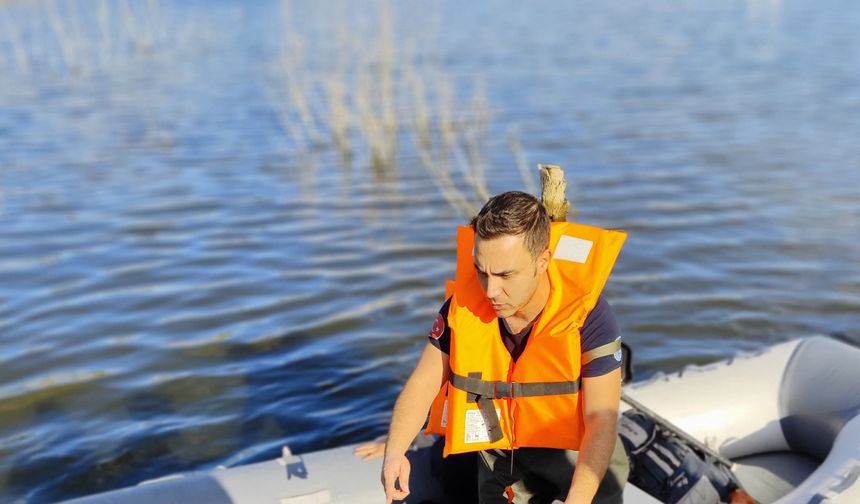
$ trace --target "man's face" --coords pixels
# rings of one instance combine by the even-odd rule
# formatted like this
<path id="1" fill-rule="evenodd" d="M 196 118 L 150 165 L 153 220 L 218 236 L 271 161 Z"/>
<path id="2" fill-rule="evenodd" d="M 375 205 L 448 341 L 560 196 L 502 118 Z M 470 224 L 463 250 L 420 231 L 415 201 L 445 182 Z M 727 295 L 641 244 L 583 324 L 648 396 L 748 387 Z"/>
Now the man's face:
<path id="1" fill-rule="evenodd" d="M 531 300 L 539 283 L 540 276 L 546 271 L 549 255 L 548 250 L 535 259 L 524 244 L 524 235 L 505 235 L 489 240 L 483 240 L 476 236 L 474 248 L 474 264 L 481 287 L 499 318 L 506 318 L 513 315 Z"/>

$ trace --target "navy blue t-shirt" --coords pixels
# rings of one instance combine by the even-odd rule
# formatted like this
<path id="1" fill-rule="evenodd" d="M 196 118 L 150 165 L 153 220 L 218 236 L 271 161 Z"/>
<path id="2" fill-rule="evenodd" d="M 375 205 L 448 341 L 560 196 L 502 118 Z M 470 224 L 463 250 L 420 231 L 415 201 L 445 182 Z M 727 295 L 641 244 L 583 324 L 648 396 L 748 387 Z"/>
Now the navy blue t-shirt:
<path id="1" fill-rule="evenodd" d="M 580 331 L 582 353 L 612 342 L 621 336 L 613 310 L 607 301 L 601 296 L 594 307 L 588 315 Z M 448 298 L 442 306 L 432 326 L 429 334 L 430 342 L 446 354 L 450 354 L 450 344 L 451 332 L 447 323 L 447 319 L 451 298 Z M 613 355 L 604 356 L 593 360 L 582 367 L 581 376 L 586 377 L 594 377 L 601 376 L 621 367 L 620 352 Z M 526 345 L 531 329 L 527 329 L 518 334 L 511 334 L 502 319 L 498 319 L 500 332 L 506 347 L 516 362 Z"/>

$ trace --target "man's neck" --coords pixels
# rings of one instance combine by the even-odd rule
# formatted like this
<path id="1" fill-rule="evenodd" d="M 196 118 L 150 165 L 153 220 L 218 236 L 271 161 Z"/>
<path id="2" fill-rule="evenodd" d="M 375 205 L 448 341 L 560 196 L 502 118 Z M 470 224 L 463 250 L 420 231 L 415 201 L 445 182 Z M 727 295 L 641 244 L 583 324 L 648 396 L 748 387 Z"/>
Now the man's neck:
<path id="1" fill-rule="evenodd" d="M 509 330 L 514 334 L 519 333 L 534 323 L 544 308 L 548 300 L 550 291 L 550 287 L 548 275 L 544 273 L 539 281 L 537 286 L 534 292 L 528 301 L 514 314 L 504 319 Z"/>

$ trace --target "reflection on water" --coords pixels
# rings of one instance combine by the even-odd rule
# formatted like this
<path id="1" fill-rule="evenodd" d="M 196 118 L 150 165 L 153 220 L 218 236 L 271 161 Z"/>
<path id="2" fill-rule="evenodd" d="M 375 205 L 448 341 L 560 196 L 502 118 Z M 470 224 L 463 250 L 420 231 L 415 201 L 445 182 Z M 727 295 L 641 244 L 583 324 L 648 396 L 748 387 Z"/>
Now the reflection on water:
<path id="1" fill-rule="evenodd" d="M 465 219 L 464 210 L 445 190 L 453 187 L 474 204 L 469 138 L 480 140 L 480 161 L 489 193 L 525 186 L 519 164 L 552 161 L 568 168 L 569 194 L 581 222 L 625 229 L 631 233 L 606 293 L 636 354 L 639 377 L 818 331 L 856 330 L 860 305 L 857 113 L 860 108 L 858 9 L 854 4 L 756 1 L 665 3 L 549 3 L 474 5 L 391 5 L 392 80 L 425 83 L 433 149 L 423 149 L 413 94 L 393 108 L 398 122 L 395 161 L 374 172 L 371 143 L 362 133 L 358 82 L 342 88 L 351 135 L 346 159 L 335 128 L 323 143 L 297 142 L 282 118 L 296 111 L 288 93 L 273 101 L 271 87 L 290 80 L 275 66 L 288 46 L 282 3 L 149 2 L 153 26 L 190 26 L 183 43 L 156 45 L 151 53 L 119 52 L 120 38 L 134 36 L 114 26 L 110 64 L 96 56 L 86 72 L 72 72 L 46 40 L 27 55 L 30 70 L 19 72 L 7 22 L 21 41 L 29 30 L 59 33 L 47 17 L 21 21 L 29 2 L 0 6 L 0 307 L 0 500 L 46 502 L 117 487 L 182 470 L 237 464 L 275 456 L 286 442 L 298 453 L 376 437 L 385 430 L 393 398 L 410 370 L 454 266 L 454 226 Z M 362 13 L 340 2 L 292 2 L 289 19 L 310 72 L 338 62 L 338 22 L 376 58 L 378 9 Z M 482 79 L 491 121 L 473 128 L 475 77 Z M 456 106 L 439 108 L 440 83 L 434 72 L 448 79 Z M 423 78 L 411 81 L 397 72 L 408 54 Z M 461 135 L 444 150 L 445 124 L 457 124 Z M 448 158 L 449 184 L 432 167 Z M 80 42 L 76 62 L 93 46 Z M 372 117 L 385 118 L 379 102 Z"/>

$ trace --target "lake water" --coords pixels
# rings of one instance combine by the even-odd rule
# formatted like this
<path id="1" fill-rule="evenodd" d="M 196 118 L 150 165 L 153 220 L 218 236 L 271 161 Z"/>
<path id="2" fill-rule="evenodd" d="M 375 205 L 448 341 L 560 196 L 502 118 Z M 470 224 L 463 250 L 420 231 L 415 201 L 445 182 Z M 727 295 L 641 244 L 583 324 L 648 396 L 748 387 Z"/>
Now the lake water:
<path id="1" fill-rule="evenodd" d="M 492 119 L 479 132 L 480 157 L 460 147 L 460 166 L 481 160 L 490 194 L 537 183 L 536 163 L 556 163 L 565 167 L 576 220 L 630 232 L 606 292 L 641 377 L 818 332 L 857 331 L 860 318 L 860 3 L 847 1 L 755 0 L 704 1 L 623 0 L 614 2 L 397 3 L 381 14 L 377 4 L 293 2 L 286 11 L 278 2 L 149 2 L 150 11 L 105 13 L 104 3 L 79 2 L 76 14 L 55 16 L 38 2 L 0 4 L 0 167 L 0 502 L 49 502 L 125 486 L 179 471 L 274 458 L 285 443 L 298 453 L 370 439 L 385 433 L 392 403 L 422 347 L 454 265 L 454 227 L 469 217 L 448 199 L 403 125 L 393 162 L 374 168 L 356 116 L 350 124 L 353 156 L 346 161 L 333 142 L 296 134 L 299 110 L 283 106 L 291 78 L 315 79 L 370 52 L 388 19 L 395 63 L 410 59 L 438 97 L 450 82 L 451 112 L 468 121 L 477 101 L 488 105 Z M 279 65 L 281 49 L 302 45 L 301 65 Z M 480 200 L 455 169 L 454 181 L 471 203 Z M 394 115 L 405 125 L 418 109 L 395 104 Z M 353 75 L 345 80 L 347 94 L 369 83 Z M 397 80 L 399 94 L 414 88 Z M 529 166 L 527 183 L 517 167 Z"/>

